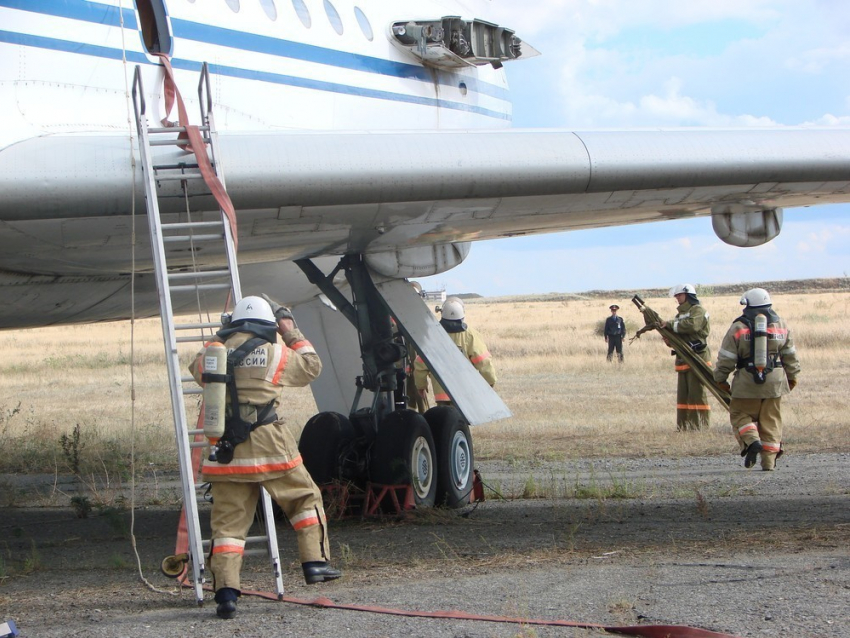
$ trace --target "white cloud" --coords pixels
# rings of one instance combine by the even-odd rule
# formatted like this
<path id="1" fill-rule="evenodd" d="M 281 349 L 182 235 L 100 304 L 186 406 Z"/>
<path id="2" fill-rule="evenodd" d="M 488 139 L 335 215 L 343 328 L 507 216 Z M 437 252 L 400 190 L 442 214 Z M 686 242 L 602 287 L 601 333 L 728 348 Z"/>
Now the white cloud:
<path id="1" fill-rule="evenodd" d="M 585 128 L 664 126 L 757 127 L 798 124 L 847 126 L 845 94 L 833 95 L 833 107 L 812 113 L 812 101 L 803 98 L 815 88 L 809 84 L 817 75 L 839 78 L 849 74 L 850 48 L 845 36 L 850 26 L 850 5 L 803 0 L 749 0 L 682 3 L 674 0 L 596 0 L 545 0 L 521 5 L 505 0 L 492 6 L 503 14 L 502 20 L 544 53 L 546 61 L 537 63 L 548 71 L 558 67 L 558 82 L 554 87 L 544 82 L 548 94 L 558 91 L 561 117 L 545 125 Z M 690 28 L 687 38 L 677 40 L 675 28 Z M 742 25 L 729 36 L 727 21 Z M 834 94 L 840 83 L 832 82 Z"/>
<path id="2" fill-rule="evenodd" d="M 800 257 L 811 257 L 817 254 L 824 254 L 830 252 L 834 249 L 847 246 L 850 239 L 850 227 L 838 225 L 832 225 L 813 231 L 806 232 L 803 239 L 799 240 L 796 244 L 795 248 Z"/>

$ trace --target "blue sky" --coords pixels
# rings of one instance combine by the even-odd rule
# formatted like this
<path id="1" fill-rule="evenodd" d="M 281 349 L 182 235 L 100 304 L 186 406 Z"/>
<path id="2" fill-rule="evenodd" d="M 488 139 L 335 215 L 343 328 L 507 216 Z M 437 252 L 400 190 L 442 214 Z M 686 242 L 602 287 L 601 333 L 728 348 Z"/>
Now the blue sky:
<path id="1" fill-rule="evenodd" d="M 497 20 L 543 53 L 537 58 L 505 64 L 514 97 L 514 127 L 548 127 L 578 130 L 698 126 L 715 128 L 809 126 L 850 128 L 850 4 L 831 0 L 639 0 L 536 0 L 532 3 L 490 0 Z M 760 248 L 735 249 L 715 238 L 708 218 L 474 243 L 465 264 L 446 273 L 421 281 L 426 288 L 446 287 L 449 292 L 477 292 L 486 296 L 622 288 L 668 287 L 680 280 L 704 284 L 765 280 L 850 276 L 850 204 L 785 210 L 783 230 L 777 239 Z"/>

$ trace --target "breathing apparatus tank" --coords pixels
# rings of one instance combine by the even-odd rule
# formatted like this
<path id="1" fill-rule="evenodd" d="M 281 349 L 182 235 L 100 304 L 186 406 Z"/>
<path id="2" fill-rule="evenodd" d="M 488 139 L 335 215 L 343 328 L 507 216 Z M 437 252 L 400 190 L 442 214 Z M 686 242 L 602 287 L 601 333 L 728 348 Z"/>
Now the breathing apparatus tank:
<path id="1" fill-rule="evenodd" d="M 758 314 L 754 319 L 753 325 L 754 331 L 752 346 L 753 348 L 753 375 L 756 382 L 760 384 L 765 382 L 766 371 L 768 364 L 768 348 L 767 317 L 763 314 Z"/>
<path id="2" fill-rule="evenodd" d="M 225 428 L 227 354 L 227 349 L 222 343 L 214 342 L 207 346 L 204 355 L 204 373 L 202 377 L 204 384 L 203 393 L 204 415 L 203 423 L 204 433 L 209 442 L 211 449 L 215 450 L 220 438 L 224 434 Z M 211 454 L 210 460 L 215 460 Z"/>

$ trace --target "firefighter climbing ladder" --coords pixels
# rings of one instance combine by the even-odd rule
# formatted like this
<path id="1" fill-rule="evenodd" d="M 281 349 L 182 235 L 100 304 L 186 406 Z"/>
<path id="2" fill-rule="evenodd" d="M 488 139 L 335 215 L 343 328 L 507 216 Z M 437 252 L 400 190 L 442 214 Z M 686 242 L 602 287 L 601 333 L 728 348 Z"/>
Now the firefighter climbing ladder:
<path id="1" fill-rule="evenodd" d="M 204 63 L 198 90 L 202 125 L 195 127 L 188 124 L 182 99 L 173 84 L 180 115 L 179 126 L 149 127 L 140 67 L 136 67 L 132 92 L 139 143 L 155 275 L 157 285 L 183 496 L 185 525 L 188 537 L 188 551 L 181 551 L 179 538 L 177 554 L 163 560 L 162 568 L 166 575 L 177 577 L 185 574 L 187 560 L 191 566 L 197 604 L 202 604 L 205 575 L 205 549 L 209 550 L 209 541 L 202 541 L 198 512 L 196 479 L 200 457 L 200 449 L 206 445 L 202 429 L 189 428 L 184 396 L 202 393 L 191 376 L 182 376 L 177 347 L 179 343 L 204 342 L 222 323 L 200 319 L 197 323 L 175 324 L 173 310 L 175 306 L 183 313 L 193 304 L 199 309 L 220 298 L 222 309 L 241 300 L 241 292 L 236 256 L 236 241 L 232 207 L 224 189 L 224 179 L 218 163 L 217 137 L 213 120 L 208 68 Z M 278 597 L 284 594 L 272 503 L 267 491 L 260 489 L 266 535 L 246 538 L 246 544 L 266 542 L 266 549 L 246 550 L 246 554 L 267 552 L 273 569 Z M 189 209 L 190 198 L 208 199 L 211 194 L 217 199 L 221 208 L 217 220 L 196 213 L 198 220 L 193 222 Z M 187 203 L 182 213 L 161 213 L 160 203 L 178 197 Z M 214 254 L 224 265 L 198 267 L 194 260 L 198 245 L 202 245 L 206 264 Z M 173 78 L 169 60 L 162 58 L 166 74 L 164 94 L 168 97 Z M 169 152 L 153 154 L 152 147 L 166 147 Z M 167 97 L 166 112 L 170 110 Z"/>

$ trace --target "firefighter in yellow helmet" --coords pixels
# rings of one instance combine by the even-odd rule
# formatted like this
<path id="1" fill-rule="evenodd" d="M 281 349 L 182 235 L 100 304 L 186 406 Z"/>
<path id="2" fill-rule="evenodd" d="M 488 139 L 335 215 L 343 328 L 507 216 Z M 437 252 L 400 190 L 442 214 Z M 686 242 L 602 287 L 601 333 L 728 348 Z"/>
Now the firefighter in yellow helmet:
<path id="1" fill-rule="evenodd" d="M 774 470 L 777 456 L 782 452 L 782 440 L 781 397 L 796 386 L 800 365 L 790 330 L 785 323 L 773 310 L 769 293 L 760 287 L 745 292 L 740 301 L 745 307 L 742 315 L 735 319 L 724 337 L 718 355 L 714 378 L 721 388 L 730 390 L 727 380 L 729 374 L 734 374 L 731 386 L 730 421 L 747 468 L 754 466 L 760 454 L 762 470 Z"/>
<path id="2" fill-rule="evenodd" d="M 690 284 L 680 284 L 670 289 L 669 295 L 675 298 L 678 304 L 676 317 L 662 323 L 662 327 L 667 327 L 684 338 L 695 353 L 711 366 L 711 356 L 707 341 L 710 331 L 709 315 L 699 301 L 694 286 Z M 710 423 L 710 406 L 707 401 L 706 389 L 699 380 L 697 375 L 684 360 L 677 356 L 674 364 L 678 379 L 677 386 L 677 431 L 708 430 Z"/>
<path id="3" fill-rule="evenodd" d="M 251 296 L 242 299 L 235 307 L 229 322 L 211 341 L 224 344 L 229 354 L 225 432 L 211 455 L 203 464 L 202 481 L 210 482 L 213 501 L 211 517 L 212 541 L 210 565 L 219 618 L 232 618 L 236 611 L 236 599 L 241 593 L 240 575 L 246 535 L 253 521 L 261 485 L 281 507 L 296 532 L 301 563 L 306 582 L 311 584 L 340 578 L 341 573 L 327 564 L 330 556 L 326 518 L 320 493 L 303 464 L 296 442 L 278 414 L 283 387 L 303 387 L 320 375 L 322 364 L 313 347 L 298 329 L 290 311 L 266 298 Z M 205 353 L 208 342 L 189 367 L 197 383 L 204 384 Z"/>
<path id="4" fill-rule="evenodd" d="M 479 333 L 464 322 L 465 312 L 463 303 L 458 297 L 448 297 L 442 306 L 440 323 L 453 341 L 491 387 L 495 385 L 497 378 L 491 355 Z M 414 378 L 416 387 L 420 395 L 425 398 L 428 386 L 428 378 L 431 377 L 435 401 L 440 405 L 451 405 L 451 399 L 447 393 L 433 376 L 422 358 L 417 356 L 414 363 Z"/>

